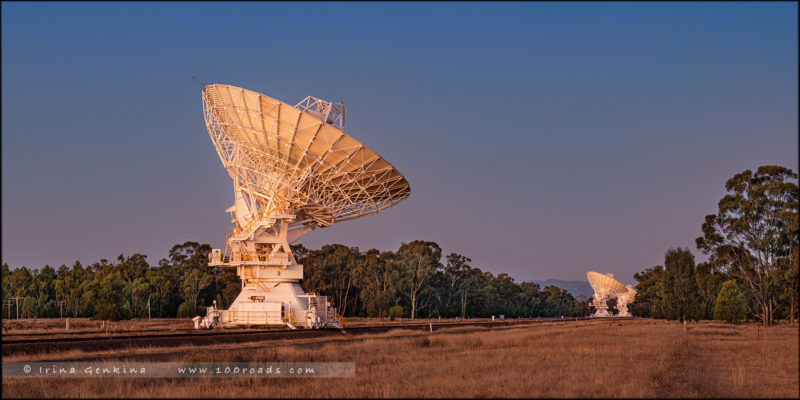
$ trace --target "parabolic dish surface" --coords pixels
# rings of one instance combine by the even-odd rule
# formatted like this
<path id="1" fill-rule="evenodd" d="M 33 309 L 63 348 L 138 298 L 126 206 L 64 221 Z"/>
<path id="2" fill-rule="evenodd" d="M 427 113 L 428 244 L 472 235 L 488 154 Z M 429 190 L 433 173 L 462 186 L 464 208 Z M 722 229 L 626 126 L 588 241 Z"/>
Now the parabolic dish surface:
<path id="1" fill-rule="evenodd" d="M 203 88 L 204 115 L 209 132 L 226 169 L 233 179 L 266 202 L 290 202 L 295 205 L 296 223 L 315 222 L 319 226 L 327 226 L 333 223 L 376 213 L 392 206 L 410 196 L 410 187 L 405 177 L 383 158 L 338 128 L 298 108 L 254 91 L 228 85 L 214 84 Z"/>
<path id="2" fill-rule="evenodd" d="M 605 290 L 607 295 L 614 296 L 626 293 L 629 289 L 621 283 L 607 275 L 591 271 L 587 271 L 587 277 L 592 288 L 597 292 L 602 292 Z"/>

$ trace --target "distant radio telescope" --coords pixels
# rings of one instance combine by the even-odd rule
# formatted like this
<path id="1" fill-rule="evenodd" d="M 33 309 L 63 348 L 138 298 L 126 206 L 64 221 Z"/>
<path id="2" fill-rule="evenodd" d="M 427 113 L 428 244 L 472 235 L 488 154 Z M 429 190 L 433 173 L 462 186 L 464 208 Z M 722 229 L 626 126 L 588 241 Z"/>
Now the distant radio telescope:
<path id="1" fill-rule="evenodd" d="M 343 132 L 346 112 L 343 102 L 333 103 L 309 96 L 294 106 L 249 90 L 227 85 L 213 84 L 202 90 L 204 116 L 209 135 L 226 170 L 233 180 L 234 204 L 228 208 L 234 226 L 227 234 L 224 249 L 213 249 L 209 257 L 209 266 L 235 268 L 242 281 L 242 291 L 226 311 L 210 306 L 205 317 L 195 317 L 195 328 L 250 325 L 283 325 L 293 328 L 342 327 L 342 319 L 325 296 L 304 292 L 298 283 L 303 277 L 303 266 L 297 263 L 289 245 L 314 228 L 381 212 L 410 196 L 410 187 L 404 176 L 388 162 L 357 140 Z"/>
<path id="2" fill-rule="evenodd" d="M 587 277 L 590 284 L 594 291 L 592 306 L 596 308 L 593 317 L 608 317 L 613 316 L 608 311 L 607 299 L 617 298 L 617 308 L 619 311 L 618 317 L 631 317 L 627 307 L 634 299 L 636 292 L 630 285 L 624 285 L 615 279 L 613 274 L 603 274 L 591 271 L 587 271 Z"/>

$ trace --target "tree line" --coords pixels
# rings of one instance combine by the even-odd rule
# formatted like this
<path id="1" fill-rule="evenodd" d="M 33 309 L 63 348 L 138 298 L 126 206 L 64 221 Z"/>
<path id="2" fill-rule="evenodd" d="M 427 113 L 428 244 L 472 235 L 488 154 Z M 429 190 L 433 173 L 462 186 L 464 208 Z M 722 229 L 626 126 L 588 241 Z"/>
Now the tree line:
<path id="1" fill-rule="evenodd" d="M 535 282 L 517 282 L 505 273 L 495 275 L 470 265 L 472 259 L 452 252 L 442 260 L 442 249 L 434 242 L 418 240 L 402 244 L 397 251 L 361 250 L 336 243 L 314 250 L 293 244 L 292 250 L 298 262 L 304 266 L 304 278 L 300 283 L 305 291 L 328 296 L 345 317 L 488 317 L 492 315 L 504 315 L 508 317 L 534 317 L 583 316 L 589 313 L 589 300 L 582 296 L 575 298 L 566 291 L 554 286 L 541 287 Z M 77 261 L 70 267 L 63 265 L 56 269 L 50 266 L 38 269 L 2 267 L 3 317 L 16 318 L 47 317 L 88 317 L 107 320 L 142 318 L 191 317 L 204 314 L 214 300 L 220 308 L 227 309 L 242 289 L 234 269 L 208 266 L 209 245 L 190 241 L 172 247 L 168 256 L 154 265 L 148 264 L 146 255 L 137 253 L 127 257 L 120 255 L 114 263 L 104 259 L 86 266 Z"/>
<path id="2" fill-rule="evenodd" d="M 779 166 L 761 166 L 756 171 L 746 170 L 729 179 L 724 186 L 728 192 L 718 203 L 718 213 L 707 215 L 701 227 L 703 235 L 696 239 L 696 247 L 709 257 L 708 261 L 696 264 L 690 249 L 672 248 L 665 253 L 664 265 L 655 266 L 635 274 L 637 294 L 634 303 L 628 307 L 635 316 L 681 320 L 714 319 L 732 321 L 751 319 L 769 326 L 779 319 L 788 319 L 792 324 L 798 319 L 798 294 L 800 290 L 798 270 L 798 175 L 790 169 Z"/>

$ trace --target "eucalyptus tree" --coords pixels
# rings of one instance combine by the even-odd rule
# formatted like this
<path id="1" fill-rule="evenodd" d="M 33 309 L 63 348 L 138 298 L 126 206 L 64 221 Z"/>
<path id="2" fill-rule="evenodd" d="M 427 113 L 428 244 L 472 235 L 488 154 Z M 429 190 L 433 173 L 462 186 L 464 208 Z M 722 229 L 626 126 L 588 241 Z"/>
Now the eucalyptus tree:
<path id="1" fill-rule="evenodd" d="M 691 319 L 698 319 L 700 312 L 700 301 L 696 282 L 694 257 L 688 249 L 672 248 L 665 253 L 665 271 L 663 283 L 662 311 L 667 319 L 676 319 L 682 322 Z"/>
<path id="2" fill-rule="evenodd" d="M 737 174 L 726 182 L 725 187 L 729 193 L 720 200 L 717 214 L 707 215 L 702 226 L 703 235 L 696 240 L 697 248 L 710 255 L 709 261 L 716 268 L 740 279 L 746 284 L 746 288 L 755 304 L 755 315 L 766 325 L 772 324 L 779 299 L 787 285 L 793 285 L 786 279 L 792 275 L 785 272 L 797 264 L 798 232 L 798 187 L 795 182 L 798 176 L 790 169 L 779 166 L 761 166 L 754 172 L 747 170 Z"/>
<path id="3" fill-rule="evenodd" d="M 96 275 L 90 289 L 86 294 L 88 301 L 95 305 L 95 311 L 93 318 L 98 319 L 116 321 L 131 318 L 132 313 L 129 301 L 124 292 L 126 283 L 120 271 L 112 271 L 108 269 Z"/>
<path id="4" fill-rule="evenodd" d="M 354 314 L 356 306 L 350 307 L 350 303 L 358 297 L 357 289 L 353 284 L 356 272 L 355 273 L 356 266 L 360 263 L 361 253 L 357 247 L 348 247 L 340 244 L 323 246 L 325 279 L 330 281 L 334 302 L 343 316 L 349 310 Z"/>
<path id="5" fill-rule="evenodd" d="M 499 315 L 518 316 L 523 298 L 520 286 L 515 283 L 513 278 L 506 273 L 501 273 L 495 277 L 491 283 L 493 288 L 492 295 L 490 302 L 490 313 L 493 315 Z"/>
<path id="6" fill-rule="evenodd" d="M 146 308 L 149 313 L 145 314 L 149 316 L 150 306 L 150 302 L 153 292 L 150 283 L 145 276 L 141 276 L 134 279 L 134 280 L 131 284 L 131 304 L 133 315 L 137 317 L 141 317 L 145 316 L 144 312 Z"/>
<path id="7" fill-rule="evenodd" d="M 463 275 L 457 284 L 457 292 L 460 302 L 460 314 L 462 318 L 466 318 L 468 301 L 472 299 L 472 296 L 479 286 L 483 277 L 482 271 L 478 268 L 474 268 L 468 267 Z"/>
<path id="8" fill-rule="evenodd" d="M 180 288 L 183 294 L 184 303 L 180 306 L 182 307 L 179 317 L 189 317 L 194 315 L 198 310 L 198 299 L 200 292 L 207 288 L 212 282 L 212 276 L 198 269 L 194 269 L 182 276 Z"/>
<path id="9" fill-rule="evenodd" d="M 575 312 L 575 298 L 565 290 L 562 289 L 556 286 L 547 286 L 542 291 L 545 296 L 544 307 L 542 314 L 549 317 L 572 316 Z"/>
<path id="10" fill-rule="evenodd" d="M 166 259 L 159 260 L 159 265 L 146 271 L 145 276 L 150 285 L 153 294 L 155 295 L 153 299 L 158 306 L 158 318 L 163 317 L 165 308 L 173 300 L 177 297 L 177 276 L 174 272 L 172 267 Z"/>
<path id="11" fill-rule="evenodd" d="M 638 282 L 636 286 L 637 292 L 635 296 L 634 301 L 629 307 L 631 314 L 635 316 L 642 317 L 663 318 L 664 314 L 662 309 L 663 297 L 664 266 L 659 265 L 644 270 L 638 273 L 634 273 L 634 279 Z"/>
<path id="12" fill-rule="evenodd" d="M 447 291 L 443 296 L 443 300 L 442 309 L 449 313 L 454 303 L 458 300 L 461 282 L 466 279 L 472 268 L 469 264 L 473 261 L 469 258 L 457 253 L 449 253 L 446 258 L 447 262 L 443 269 L 444 278 L 447 284 Z"/>
<path id="13" fill-rule="evenodd" d="M 441 266 L 440 262 L 442 251 L 438 244 L 432 242 L 420 240 L 416 240 L 409 243 L 402 243 L 396 254 L 396 260 L 399 265 L 401 270 L 400 279 L 405 292 L 409 299 L 411 307 L 411 318 L 414 319 L 418 308 L 418 297 L 432 275 Z"/>
<path id="14" fill-rule="evenodd" d="M 3 262 L 2 267 L 2 291 L 4 295 L 8 294 L 10 291 L 10 284 L 8 280 L 11 274 L 10 268 L 8 264 Z"/>
<path id="15" fill-rule="evenodd" d="M 376 249 L 369 249 L 362 257 L 355 270 L 355 283 L 360 289 L 361 301 L 368 315 L 383 318 L 391 305 L 395 303 L 396 284 L 399 278 L 399 271 L 395 268 L 395 264 L 392 260 L 393 252 L 381 252 Z"/>
<path id="16" fill-rule="evenodd" d="M 33 287 L 32 291 L 35 295 L 37 306 L 37 310 L 44 310 L 45 305 L 51 300 L 55 298 L 53 284 L 56 278 L 56 272 L 54 268 L 46 264 L 42 269 L 35 272 Z"/>
<path id="17" fill-rule="evenodd" d="M 545 300 L 546 294 L 541 291 L 541 287 L 538 283 L 530 281 L 532 282 L 524 282 L 520 283 L 521 295 L 524 301 L 520 316 L 528 316 L 526 317 L 540 316 L 545 306 Z"/>
<path id="18" fill-rule="evenodd" d="M 125 283 L 125 292 L 129 299 L 129 302 L 134 316 L 140 316 L 141 304 L 150 294 L 150 287 L 148 282 L 144 287 L 146 281 L 144 277 L 147 271 L 150 267 L 146 260 L 147 256 L 140 253 L 135 253 L 129 257 L 125 257 L 122 253 L 117 257 L 118 263 L 115 268 L 120 271 L 122 277 Z"/>
<path id="19" fill-rule="evenodd" d="M 701 306 L 703 319 L 713 319 L 714 306 L 720 290 L 724 282 L 728 279 L 727 275 L 719 271 L 715 271 L 709 263 L 699 263 L 695 269 L 695 276 L 698 288 L 698 292 Z"/>

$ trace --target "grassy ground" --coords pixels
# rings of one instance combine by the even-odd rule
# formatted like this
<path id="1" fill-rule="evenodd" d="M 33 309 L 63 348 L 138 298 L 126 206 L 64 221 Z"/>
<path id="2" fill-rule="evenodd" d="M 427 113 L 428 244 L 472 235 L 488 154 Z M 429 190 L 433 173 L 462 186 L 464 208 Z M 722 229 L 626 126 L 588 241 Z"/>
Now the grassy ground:
<path id="1" fill-rule="evenodd" d="M 160 331 L 193 330 L 193 323 L 191 318 L 169 318 L 135 319 L 116 322 L 107 321 L 107 327 L 102 321 L 85 318 L 70 318 L 70 329 L 66 330 L 66 318 L 12 319 L 2 318 L 2 331 L 4 335 L 51 335 L 100 332 L 115 332 Z M 388 318 L 381 319 L 351 317 L 346 319 L 346 326 L 391 325 L 397 325 L 411 323 L 443 323 L 465 321 L 458 318 L 432 319 L 418 318 L 414 320 L 407 318 L 399 318 L 392 320 Z M 491 321 L 491 318 L 472 318 L 467 321 Z M 512 321 L 515 319 L 509 319 L 505 321 Z"/>
<path id="2" fill-rule="evenodd" d="M 88 318 L 69 318 L 70 329 L 66 329 L 66 319 L 59 318 L 21 319 L 4 319 L 2 321 L 3 340 L 36 339 L 47 338 L 107 336 L 128 335 L 150 335 L 191 332 L 198 333 L 193 328 L 193 321 L 189 318 L 172 318 L 134 319 L 116 322 L 92 320 Z M 458 318 L 434 319 L 418 318 L 414 320 L 407 318 L 388 319 L 360 318 L 345 318 L 345 327 L 352 327 L 382 325 L 392 326 L 412 323 L 424 325 L 428 323 L 440 324 L 466 321 Z M 250 327 L 255 330 L 273 329 L 288 329 L 283 326 L 262 327 Z M 473 318 L 466 320 L 472 322 L 479 321 L 490 322 L 491 318 Z M 238 327 L 230 329 L 240 330 L 246 328 Z M 504 321 L 497 319 L 498 324 Z M 510 319 L 505 322 L 516 320 Z M 204 330 L 199 332 L 209 332 Z"/>
<path id="3" fill-rule="evenodd" d="M 707 322 L 689 325 L 688 333 L 680 324 L 653 320 L 567 322 L 469 332 L 443 331 L 431 333 L 399 330 L 384 334 L 317 343 L 263 343 L 241 348 L 227 346 L 198 348 L 161 356 L 159 360 L 208 362 L 231 361 L 351 361 L 356 363 L 355 378 L 319 379 L 255 379 L 133 379 L 129 378 L 75 379 L 31 378 L 3 379 L 3 397 L 726 397 L 799 397 L 798 326 L 780 325 L 767 328 L 751 325 L 729 325 Z M 103 360 L 125 359 L 134 355 L 97 354 Z M 50 360 L 73 359 L 74 354 L 52 354 Z M 136 358 L 146 355 L 148 349 L 139 349 Z"/>
<path id="4" fill-rule="evenodd" d="M 57 318 L 25 319 L 2 319 L 2 335 L 12 335 L 16 336 L 29 335 L 51 335 L 55 337 L 61 334 L 94 333 L 123 333 L 143 331 L 164 331 L 189 330 L 194 328 L 191 319 L 186 318 L 182 319 L 171 318 L 155 319 L 137 319 L 115 322 L 106 322 L 94 320 L 87 318 L 70 318 L 70 329 L 66 330 L 66 319 Z"/>

